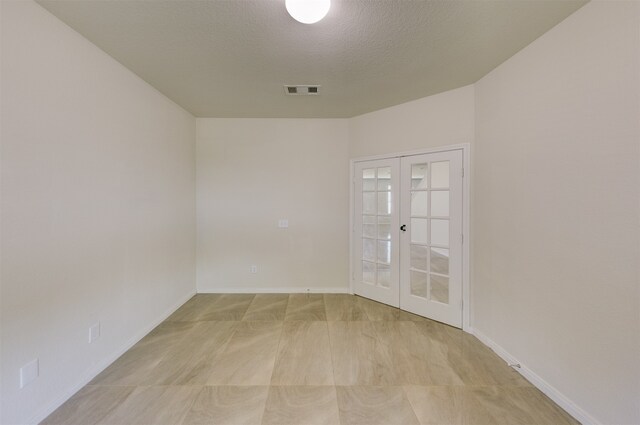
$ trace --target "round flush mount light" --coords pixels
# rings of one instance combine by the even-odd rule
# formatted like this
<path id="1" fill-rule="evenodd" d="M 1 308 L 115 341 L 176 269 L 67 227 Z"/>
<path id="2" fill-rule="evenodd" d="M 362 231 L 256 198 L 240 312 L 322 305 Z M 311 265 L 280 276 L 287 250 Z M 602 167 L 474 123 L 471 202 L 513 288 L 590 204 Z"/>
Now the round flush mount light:
<path id="1" fill-rule="evenodd" d="M 286 0 L 285 3 L 287 11 L 293 18 L 302 23 L 307 24 L 312 24 L 318 22 L 326 16 L 330 8 L 330 0 Z"/>

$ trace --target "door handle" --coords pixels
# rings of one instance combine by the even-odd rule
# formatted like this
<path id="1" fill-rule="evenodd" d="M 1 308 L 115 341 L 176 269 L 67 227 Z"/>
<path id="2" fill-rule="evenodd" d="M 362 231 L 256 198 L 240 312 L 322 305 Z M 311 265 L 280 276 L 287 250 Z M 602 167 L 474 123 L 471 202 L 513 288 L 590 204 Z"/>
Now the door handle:
<path id="1" fill-rule="evenodd" d="M 406 232 L 406 225 L 401 225 L 400 228 L 401 231 Z"/>

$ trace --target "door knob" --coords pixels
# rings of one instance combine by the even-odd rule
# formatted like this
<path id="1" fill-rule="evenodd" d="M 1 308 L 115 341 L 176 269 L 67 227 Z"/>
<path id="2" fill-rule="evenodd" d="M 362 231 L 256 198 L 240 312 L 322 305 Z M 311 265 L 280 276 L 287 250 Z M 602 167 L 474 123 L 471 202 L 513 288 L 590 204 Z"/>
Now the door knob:
<path id="1" fill-rule="evenodd" d="M 404 232 L 406 232 L 406 225 L 401 225 L 400 230 Z"/>

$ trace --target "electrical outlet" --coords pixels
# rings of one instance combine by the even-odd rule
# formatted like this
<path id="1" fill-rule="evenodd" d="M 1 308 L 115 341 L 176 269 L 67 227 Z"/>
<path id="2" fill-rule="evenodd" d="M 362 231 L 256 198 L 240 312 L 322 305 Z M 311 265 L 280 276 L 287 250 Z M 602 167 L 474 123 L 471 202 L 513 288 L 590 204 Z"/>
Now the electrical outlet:
<path id="1" fill-rule="evenodd" d="M 35 359 L 20 368 L 20 389 L 24 388 L 27 385 L 36 379 L 39 375 L 39 359 Z"/>
<path id="2" fill-rule="evenodd" d="M 89 329 L 89 343 L 91 343 L 100 337 L 100 324 L 99 322 L 92 325 Z"/>
<path id="3" fill-rule="evenodd" d="M 278 222 L 278 227 L 281 228 L 288 228 L 289 226 L 288 219 L 280 219 Z"/>
<path id="4" fill-rule="evenodd" d="M 257 273 L 257 265 L 251 265 L 250 268 L 250 273 L 255 274 Z"/>

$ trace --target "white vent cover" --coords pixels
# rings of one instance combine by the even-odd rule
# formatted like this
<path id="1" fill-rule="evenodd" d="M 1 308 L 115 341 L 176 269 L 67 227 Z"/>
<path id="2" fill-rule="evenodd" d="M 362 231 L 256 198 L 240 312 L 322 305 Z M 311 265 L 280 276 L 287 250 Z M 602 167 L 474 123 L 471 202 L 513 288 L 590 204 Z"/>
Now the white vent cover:
<path id="1" fill-rule="evenodd" d="M 285 94 L 294 96 L 303 95 L 319 95 L 321 86 L 319 85 L 284 85 Z"/>

